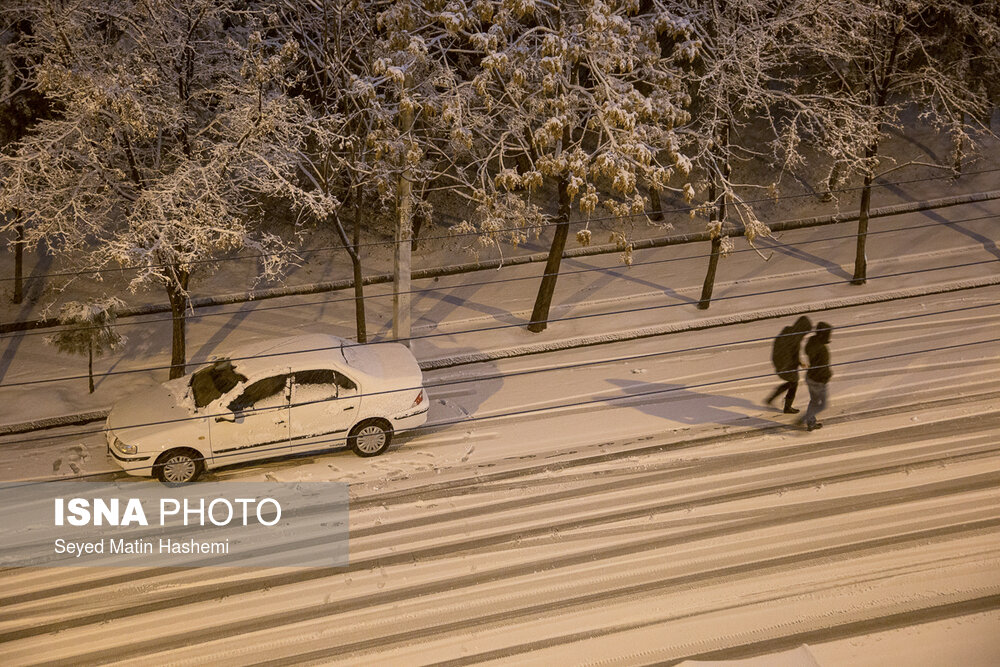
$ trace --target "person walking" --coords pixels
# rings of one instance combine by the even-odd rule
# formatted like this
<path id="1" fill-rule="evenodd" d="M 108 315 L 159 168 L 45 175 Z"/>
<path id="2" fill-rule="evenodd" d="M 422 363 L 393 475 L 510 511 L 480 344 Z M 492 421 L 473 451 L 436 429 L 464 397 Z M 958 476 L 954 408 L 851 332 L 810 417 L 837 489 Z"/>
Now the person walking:
<path id="1" fill-rule="evenodd" d="M 801 316 L 790 326 L 783 328 L 781 332 L 775 339 L 772 351 L 772 360 L 776 373 L 784 382 L 775 389 L 765 402 L 769 405 L 781 394 L 785 392 L 784 413 L 791 414 L 799 413 L 798 409 L 792 407 L 799 382 L 800 352 L 801 344 L 807 333 L 812 330 L 812 325 L 808 317 Z"/>
<path id="2" fill-rule="evenodd" d="M 827 386 L 832 376 L 831 361 L 829 350 L 827 346 L 831 338 L 832 326 L 825 322 L 818 322 L 814 335 L 810 337 L 806 344 L 805 349 L 808 359 L 809 367 L 806 373 L 806 380 L 810 396 L 810 401 L 805 414 L 799 422 L 805 425 L 809 432 L 822 427 L 821 423 L 817 421 L 816 416 L 826 407 L 827 397 Z"/>

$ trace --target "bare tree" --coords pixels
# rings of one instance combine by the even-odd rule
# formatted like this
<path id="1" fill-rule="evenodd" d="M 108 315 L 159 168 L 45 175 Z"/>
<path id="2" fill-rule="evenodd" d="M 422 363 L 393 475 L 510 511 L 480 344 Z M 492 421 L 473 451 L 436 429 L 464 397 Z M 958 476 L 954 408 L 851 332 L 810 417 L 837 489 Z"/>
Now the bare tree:
<path id="1" fill-rule="evenodd" d="M 836 162 L 830 185 L 855 173 L 863 175 L 853 284 L 864 284 L 867 279 L 866 243 L 873 181 L 884 173 L 915 164 L 952 170 L 964 150 L 975 143 L 977 130 L 988 130 L 988 114 L 992 108 L 990 88 L 985 82 L 1000 73 L 1000 10 L 997 3 L 968 0 L 867 0 L 859 2 L 824 3 L 813 30 L 814 39 L 804 42 L 801 64 L 812 69 L 815 75 L 812 86 L 835 100 L 849 99 L 863 104 L 852 104 L 855 113 L 830 126 L 822 134 L 822 143 Z M 885 129 L 898 126 L 901 113 L 910 104 L 917 106 L 921 119 L 952 135 L 955 154 L 950 164 L 931 164 L 912 159 L 881 169 L 880 142 Z"/>
<path id="2" fill-rule="evenodd" d="M 673 128 L 689 119 L 683 106 L 687 99 L 673 62 L 661 55 L 657 36 L 669 27 L 659 17 L 661 2 L 573 2 L 549 3 L 529 2 L 479 2 L 469 11 L 455 15 L 455 32 L 464 36 L 477 66 L 470 79 L 474 97 L 468 104 L 473 121 L 454 125 L 457 132 L 469 132 L 469 141 L 481 152 L 474 166 L 479 203 L 474 220 L 458 228 L 463 231 L 475 228 L 488 241 L 524 239 L 524 231 L 507 232 L 513 224 L 532 225 L 540 221 L 541 208 L 530 196 L 548 180 L 556 185 L 558 204 L 553 237 L 528 328 L 533 333 L 545 330 L 568 234 L 574 201 L 588 219 L 601 204 L 613 216 L 622 218 L 643 213 L 648 203 L 641 190 L 663 190 L 674 175 L 686 176 L 691 162 L 677 150 L 660 150 L 665 146 L 678 146 Z M 630 241 L 623 231 L 616 236 L 627 259 L 631 256 Z M 584 230 L 580 240 L 589 241 L 589 230 Z"/>
<path id="3" fill-rule="evenodd" d="M 813 16 L 802 4 L 751 0 L 743 2 L 728 0 L 666 0 L 663 21 L 672 28 L 660 37 L 664 49 L 686 74 L 685 83 L 691 95 L 691 121 L 678 130 L 682 149 L 691 156 L 700 178 L 696 188 L 685 193 L 689 199 L 704 192 L 706 197 L 695 213 L 708 217 L 707 227 L 711 240 L 711 250 L 698 307 L 705 310 L 710 306 L 720 259 L 734 247 L 730 234 L 738 228 L 752 247 L 757 239 L 771 234 L 753 204 L 761 192 L 776 197 L 782 171 L 800 155 L 795 137 L 800 125 L 813 122 L 822 105 L 817 97 L 800 94 L 794 83 L 799 74 L 789 59 L 789 41 L 802 38 L 798 26 Z M 789 147 L 793 148 L 771 182 L 751 182 L 741 179 L 735 165 L 752 160 L 767 164 L 772 158 L 774 146 Z"/>
<path id="4" fill-rule="evenodd" d="M 275 277 L 287 262 L 287 243 L 260 228 L 261 198 L 287 195 L 287 182 L 296 165 L 294 149 L 302 140 L 297 103 L 287 95 L 285 71 L 294 54 L 294 43 L 270 36 L 265 13 L 250 3 L 207 0 L 101 0 L 84 5 L 32 0 L 29 5 L 35 43 L 42 57 L 32 74 L 39 91 L 61 111 L 57 118 L 45 120 L 0 159 L 6 186 L 0 196 L 0 211 L 20 210 L 25 220 L 25 245 L 52 239 L 65 255 L 84 250 L 88 269 L 116 266 L 137 267 L 131 289 L 158 284 L 166 293 L 173 313 L 171 378 L 182 376 L 185 366 L 185 325 L 192 274 L 213 270 L 218 255 L 241 248 L 260 252 L 260 276 Z"/>
<path id="5" fill-rule="evenodd" d="M 431 183 L 460 195 L 468 189 L 444 119 L 462 81 L 455 73 L 452 47 L 457 38 L 449 32 L 449 17 L 421 2 L 367 2 L 346 4 L 343 0 L 318 0 L 312 3 L 283 0 L 282 18 L 300 45 L 303 94 L 308 106 L 308 117 L 302 120 L 309 140 L 299 154 L 303 182 L 298 197 L 299 207 L 309 218 L 331 224 L 346 247 L 353 265 L 358 340 L 366 340 L 360 242 L 362 230 L 379 227 L 392 220 L 396 232 L 397 278 L 394 329 L 404 338 L 409 269 L 408 257 L 412 245 L 410 212 L 416 206 L 425 219 L 429 214 L 428 196 Z M 344 220 L 354 217 L 353 237 Z M 418 203 L 413 192 L 422 193 Z"/>
<path id="6" fill-rule="evenodd" d="M 50 114 L 51 110 L 45 99 L 37 90 L 31 75 L 32 66 L 36 64 L 38 53 L 33 44 L 31 37 L 33 30 L 24 2 L 16 1 L 8 3 L 0 13 L 0 152 L 26 134 L 34 123 Z M 12 297 L 12 302 L 18 304 L 22 302 L 24 294 L 23 279 L 24 224 L 18 211 L 14 210 L 9 213 L 14 219 L 14 237 L 11 246 L 15 256 Z"/>

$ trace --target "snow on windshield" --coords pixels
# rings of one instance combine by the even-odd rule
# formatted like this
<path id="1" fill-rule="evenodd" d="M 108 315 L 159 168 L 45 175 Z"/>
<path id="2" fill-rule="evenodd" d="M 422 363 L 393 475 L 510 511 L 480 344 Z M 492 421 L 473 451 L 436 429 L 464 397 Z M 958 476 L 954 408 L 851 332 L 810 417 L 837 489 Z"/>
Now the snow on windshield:
<path id="1" fill-rule="evenodd" d="M 240 412 L 251 408 L 257 410 L 280 406 L 286 402 L 284 389 L 289 375 L 284 374 L 259 380 L 249 386 L 236 398 L 228 404 L 228 409 L 234 412 Z"/>
<path id="2" fill-rule="evenodd" d="M 230 359 L 223 359 L 215 362 L 210 366 L 193 374 L 190 383 L 196 408 L 204 407 L 231 390 L 238 384 L 246 381 L 247 377 L 237 372 Z"/>

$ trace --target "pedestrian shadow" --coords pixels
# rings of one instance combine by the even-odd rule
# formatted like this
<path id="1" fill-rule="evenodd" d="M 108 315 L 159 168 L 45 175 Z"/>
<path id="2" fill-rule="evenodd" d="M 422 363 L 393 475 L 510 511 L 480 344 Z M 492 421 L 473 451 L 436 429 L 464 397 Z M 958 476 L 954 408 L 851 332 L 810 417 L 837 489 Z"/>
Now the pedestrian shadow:
<path id="1" fill-rule="evenodd" d="M 642 397 L 642 401 L 619 398 L 606 401 L 613 405 L 626 405 L 636 408 L 645 414 L 687 425 L 730 424 L 760 428 L 777 426 L 785 424 L 751 414 L 745 414 L 746 409 L 759 414 L 764 409 L 760 404 L 737 397 L 692 391 L 686 385 L 665 383 L 645 383 L 624 379 L 609 379 L 608 382 L 620 388 L 626 396 Z"/>

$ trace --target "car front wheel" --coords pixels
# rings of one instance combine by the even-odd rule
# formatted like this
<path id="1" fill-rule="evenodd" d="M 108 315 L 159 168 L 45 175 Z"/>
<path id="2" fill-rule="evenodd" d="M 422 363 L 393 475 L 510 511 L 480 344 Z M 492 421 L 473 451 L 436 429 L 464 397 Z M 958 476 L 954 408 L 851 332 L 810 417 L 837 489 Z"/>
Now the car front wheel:
<path id="1" fill-rule="evenodd" d="M 356 425 L 351 431 L 348 437 L 348 445 L 358 456 L 367 457 L 377 456 L 382 453 L 389 447 L 392 437 L 392 429 L 384 420 L 369 420 Z"/>
<path id="2" fill-rule="evenodd" d="M 155 476 L 162 482 L 169 485 L 183 484 L 194 481 L 199 477 L 203 470 L 203 458 L 196 452 L 189 449 L 175 449 L 166 452 L 158 458 L 154 471 Z"/>

